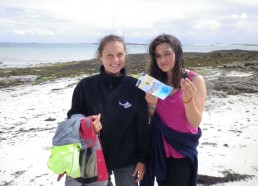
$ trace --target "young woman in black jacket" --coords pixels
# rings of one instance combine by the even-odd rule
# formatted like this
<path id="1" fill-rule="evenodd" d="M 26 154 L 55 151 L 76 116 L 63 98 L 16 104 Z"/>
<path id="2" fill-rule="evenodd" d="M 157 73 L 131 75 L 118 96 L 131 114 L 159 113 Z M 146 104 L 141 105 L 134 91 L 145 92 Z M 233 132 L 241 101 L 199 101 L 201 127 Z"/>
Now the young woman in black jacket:
<path id="1" fill-rule="evenodd" d="M 82 79 L 78 84 L 74 90 L 71 109 L 67 113 L 69 119 L 73 114 L 83 114 L 87 116 L 92 116 L 95 118 L 94 125 L 95 131 L 99 132 L 105 159 L 109 173 L 113 173 L 115 180 L 117 186 L 136 186 L 143 177 L 145 170 L 145 165 L 148 158 L 149 149 L 148 134 L 148 111 L 147 104 L 145 100 L 145 93 L 135 86 L 137 79 L 132 77 L 126 76 L 125 64 L 126 58 L 126 49 L 124 41 L 121 37 L 114 35 L 108 35 L 101 40 L 97 52 L 98 58 L 102 63 L 99 74 Z M 113 185 L 110 181 L 108 185 Z"/>

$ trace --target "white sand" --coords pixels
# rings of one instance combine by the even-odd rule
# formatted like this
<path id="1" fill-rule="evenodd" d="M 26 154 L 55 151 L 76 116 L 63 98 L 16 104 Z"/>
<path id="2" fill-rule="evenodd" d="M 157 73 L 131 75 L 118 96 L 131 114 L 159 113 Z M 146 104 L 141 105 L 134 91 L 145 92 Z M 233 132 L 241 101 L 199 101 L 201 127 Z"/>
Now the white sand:
<path id="1" fill-rule="evenodd" d="M 39 85 L 29 85 L 12 88 L 0 89 L 0 176 L 0 185 L 38 186 L 53 185 L 59 186 L 64 184 L 64 178 L 60 182 L 56 182 L 56 176 L 47 167 L 47 163 L 50 153 L 51 141 L 55 131 L 58 122 L 63 121 L 70 106 L 73 89 L 77 79 L 63 79 L 55 82 Z M 199 174 L 213 176 L 223 176 L 221 172 L 227 170 L 231 170 L 236 173 L 242 174 L 255 175 L 255 178 L 246 181 L 221 184 L 227 186 L 253 186 L 258 185 L 258 116 L 257 95 L 251 94 L 250 95 L 232 96 L 225 98 L 208 98 L 201 126 L 203 133 L 199 147 Z M 44 121 L 49 118 L 57 119 L 54 121 Z"/>

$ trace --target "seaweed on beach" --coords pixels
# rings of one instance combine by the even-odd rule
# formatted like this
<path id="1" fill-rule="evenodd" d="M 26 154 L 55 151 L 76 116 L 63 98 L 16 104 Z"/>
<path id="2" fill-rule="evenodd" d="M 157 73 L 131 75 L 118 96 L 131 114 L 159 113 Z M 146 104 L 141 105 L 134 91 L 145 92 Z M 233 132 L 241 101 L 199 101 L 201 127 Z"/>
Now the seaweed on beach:
<path id="1" fill-rule="evenodd" d="M 42 65 L 33 67 L 21 68 L 0 68 L 0 87 L 7 87 L 12 86 L 32 83 L 33 84 L 38 84 L 46 82 L 53 81 L 59 78 L 70 77 L 77 77 L 85 74 L 90 75 L 98 73 L 101 62 L 97 59 L 90 59 L 92 60 L 75 61 L 62 63 L 58 63 L 46 65 Z M 207 53 L 203 53 L 193 52 L 184 53 L 185 66 L 190 69 L 194 69 L 202 67 L 222 68 L 246 70 L 258 70 L 258 51 L 230 50 L 226 51 L 216 51 Z M 136 76 L 147 69 L 149 62 L 149 58 L 147 52 L 142 54 L 131 54 L 127 56 L 126 68 L 128 75 Z"/>
<path id="2" fill-rule="evenodd" d="M 245 182 L 247 179 L 251 179 L 255 176 L 253 175 L 239 174 L 234 172 L 231 170 L 226 170 L 221 173 L 225 176 L 221 177 L 219 177 L 203 175 L 198 175 L 198 179 L 197 181 L 198 183 L 203 185 L 204 186 L 208 186 L 221 183 L 236 182 L 244 180 Z"/>

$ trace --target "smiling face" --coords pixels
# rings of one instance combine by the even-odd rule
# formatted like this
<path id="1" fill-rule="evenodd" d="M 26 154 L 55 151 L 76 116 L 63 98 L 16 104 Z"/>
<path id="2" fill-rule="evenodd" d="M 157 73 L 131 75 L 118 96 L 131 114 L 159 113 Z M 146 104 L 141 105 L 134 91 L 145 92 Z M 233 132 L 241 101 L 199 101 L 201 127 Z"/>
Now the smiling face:
<path id="1" fill-rule="evenodd" d="M 174 68 L 175 64 L 175 54 L 173 50 L 170 45 L 166 43 L 162 43 L 162 44 L 157 45 L 155 49 L 155 56 L 158 67 L 164 72 L 166 72 L 168 74 L 172 73 L 172 69 Z"/>
<path id="2" fill-rule="evenodd" d="M 126 54 L 125 50 L 124 45 L 122 42 L 116 41 L 111 41 L 107 43 L 106 44 L 103 49 L 103 50 L 100 55 L 99 58 L 102 62 L 106 73 L 109 74 L 116 76 L 118 76 L 120 75 L 120 71 L 125 65 L 125 54 Z"/>

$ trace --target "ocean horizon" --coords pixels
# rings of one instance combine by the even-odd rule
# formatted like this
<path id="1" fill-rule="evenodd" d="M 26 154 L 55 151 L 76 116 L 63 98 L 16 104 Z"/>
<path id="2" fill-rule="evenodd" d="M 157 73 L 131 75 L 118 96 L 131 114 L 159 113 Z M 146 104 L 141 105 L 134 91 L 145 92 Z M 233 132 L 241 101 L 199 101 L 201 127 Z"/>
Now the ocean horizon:
<path id="1" fill-rule="evenodd" d="M 16 43 L 0 42 L 0 67 L 17 67 L 32 66 L 40 64 L 51 63 L 65 62 L 87 60 L 95 58 L 98 45 L 98 43 Z M 234 49 L 253 51 L 258 51 L 258 44 L 226 44 L 216 43 L 214 44 L 182 44 L 183 50 L 185 52 L 205 52 L 203 53 L 219 50 L 236 50 Z M 133 54 L 148 53 L 148 44 L 128 43 L 126 45 L 128 54 Z"/>

